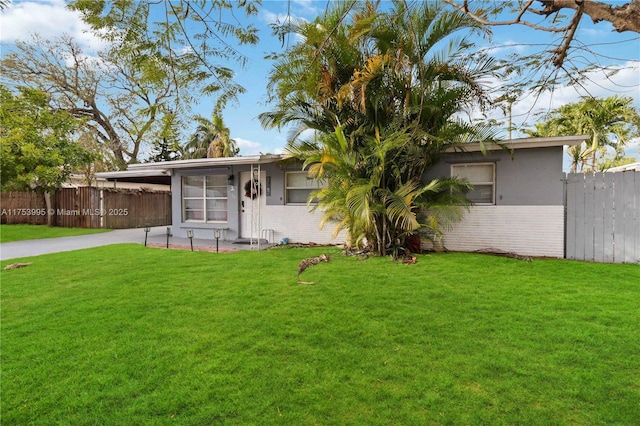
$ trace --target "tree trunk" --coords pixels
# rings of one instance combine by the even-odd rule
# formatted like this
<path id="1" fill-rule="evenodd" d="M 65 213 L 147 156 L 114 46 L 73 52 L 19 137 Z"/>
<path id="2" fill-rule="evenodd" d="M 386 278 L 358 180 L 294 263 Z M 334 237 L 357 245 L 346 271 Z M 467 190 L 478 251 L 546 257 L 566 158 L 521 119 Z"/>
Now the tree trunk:
<path id="1" fill-rule="evenodd" d="M 47 191 L 45 192 L 44 193 L 45 204 L 47 211 L 47 226 L 53 226 L 53 220 L 54 212 L 52 207 L 51 198 L 51 192 Z"/>
<path id="2" fill-rule="evenodd" d="M 592 151 L 591 155 L 592 165 L 592 172 L 596 172 L 597 171 L 596 164 L 596 152 L 597 152 L 599 136 L 597 132 L 593 134 L 592 147 Z"/>

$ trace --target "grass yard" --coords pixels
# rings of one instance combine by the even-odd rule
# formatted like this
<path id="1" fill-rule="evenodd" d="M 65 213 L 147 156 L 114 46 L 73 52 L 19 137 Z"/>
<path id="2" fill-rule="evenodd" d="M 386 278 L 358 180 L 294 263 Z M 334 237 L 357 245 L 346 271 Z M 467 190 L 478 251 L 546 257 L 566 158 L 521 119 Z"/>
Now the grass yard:
<path id="1" fill-rule="evenodd" d="M 51 227 L 44 225 L 8 225 L 4 224 L 0 226 L 0 243 L 6 243 L 16 241 L 49 238 L 53 238 L 91 234 L 100 233 L 110 231 L 110 229 L 95 229 L 73 228 Z"/>
<path id="2" fill-rule="evenodd" d="M 2 355 L 1 408 L 2 424 L 171 424 L 402 425 L 449 424 L 632 425 L 640 420 L 640 267 L 555 260 L 524 261 L 476 254 L 421 254 L 416 265 L 393 264 L 389 259 L 344 257 L 334 248 L 290 249 L 220 254 L 156 249 L 133 245 L 119 245 L 29 258 L 32 266 L 0 272 L 1 286 Z M 316 285 L 297 285 L 296 269 L 300 259 L 328 252 L 333 260 L 310 268 L 301 276 Z"/>

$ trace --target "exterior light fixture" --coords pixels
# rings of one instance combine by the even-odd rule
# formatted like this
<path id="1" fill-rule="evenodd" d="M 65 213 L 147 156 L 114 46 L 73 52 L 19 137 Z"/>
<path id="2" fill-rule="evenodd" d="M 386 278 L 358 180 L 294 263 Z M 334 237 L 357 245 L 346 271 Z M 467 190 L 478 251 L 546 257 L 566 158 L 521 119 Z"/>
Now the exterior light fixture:
<path id="1" fill-rule="evenodd" d="M 215 229 L 214 232 L 214 236 L 216 240 L 216 253 L 220 252 L 219 251 L 219 243 L 220 233 L 220 229 Z"/>
<path id="2" fill-rule="evenodd" d="M 171 227 L 167 227 L 166 237 L 167 236 L 166 243 L 166 247 L 168 250 L 169 246 L 169 238 L 172 236 L 171 231 Z"/>
<path id="3" fill-rule="evenodd" d="M 194 231 L 192 229 L 188 229 L 187 232 L 187 236 L 190 240 L 191 251 L 193 251 L 193 243 Z"/>
<path id="4" fill-rule="evenodd" d="M 228 191 L 230 192 L 234 192 L 235 188 L 234 186 L 234 182 L 235 178 L 233 174 L 230 174 L 228 177 Z"/>
<path id="5" fill-rule="evenodd" d="M 145 234 L 145 240 L 144 244 L 145 248 L 147 246 L 147 242 L 148 234 L 150 231 L 150 225 L 148 224 L 146 224 L 144 228 Z"/>

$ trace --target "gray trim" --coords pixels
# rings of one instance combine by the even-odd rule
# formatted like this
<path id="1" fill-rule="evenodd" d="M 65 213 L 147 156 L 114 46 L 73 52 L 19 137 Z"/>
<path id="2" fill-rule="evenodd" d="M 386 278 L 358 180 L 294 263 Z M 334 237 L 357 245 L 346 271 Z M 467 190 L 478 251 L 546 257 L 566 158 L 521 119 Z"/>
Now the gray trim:
<path id="1" fill-rule="evenodd" d="M 583 135 L 578 136 L 564 136 L 554 137 L 532 138 L 523 138 L 484 143 L 484 150 L 488 151 L 509 150 L 518 149 L 537 148 L 554 147 L 568 145 L 577 145 L 589 139 L 589 136 Z M 482 152 L 481 144 L 477 141 L 472 143 L 461 144 L 454 147 L 448 148 L 445 152 L 449 153 L 470 152 Z"/>
<path id="2" fill-rule="evenodd" d="M 228 157 L 180 160 L 170 161 L 159 163 L 150 163 L 132 164 L 128 166 L 128 170 L 157 169 L 181 169 L 207 167 L 221 167 L 237 165 L 243 165 L 264 164 L 273 163 L 289 157 L 282 155 L 260 155 L 258 156 L 248 156 Z"/>

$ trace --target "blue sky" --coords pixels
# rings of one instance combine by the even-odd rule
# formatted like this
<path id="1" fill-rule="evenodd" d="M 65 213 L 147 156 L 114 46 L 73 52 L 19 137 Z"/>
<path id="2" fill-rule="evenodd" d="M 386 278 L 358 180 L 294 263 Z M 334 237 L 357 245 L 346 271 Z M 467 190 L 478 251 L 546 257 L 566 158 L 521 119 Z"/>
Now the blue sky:
<path id="1" fill-rule="evenodd" d="M 263 58 L 269 53 L 282 51 L 282 45 L 271 33 L 269 24 L 286 16 L 288 9 L 294 17 L 312 20 L 327 8 L 327 0 L 264 0 L 259 15 L 250 19 L 259 30 L 260 42 L 257 46 L 242 46 L 241 50 L 249 60 L 245 69 L 236 69 L 238 82 L 246 88 L 246 93 L 240 96 L 237 103 L 228 106 L 224 112 L 225 123 L 230 128 L 232 137 L 239 142 L 241 156 L 262 153 L 279 153 L 286 144 L 286 129 L 281 132 L 264 130 L 256 117 L 268 109 L 266 87 L 271 62 Z M 637 33 L 614 33 L 609 23 L 594 24 L 585 17 L 575 37 L 589 47 L 602 53 L 600 60 L 608 65 L 616 65 L 621 71 L 609 81 L 600 73 L 584 81 L 584 88 L 578 93 L 575 88 L 562 87 L 538 97 L 525 93 L 513 107 L 514 124 L 525 122 L 531 125 L 535 122 L 535 112 L 544 112 L 570 102 L 575 102 L 582 95 L 590 94 L 595 96 L 606 97 L 616 93 L 634 98 L 634 105 L 640 109 L 640 39 Z M 66 10 L 64 0 L 14 1 L 10 8 L 0 14 L 0 38 L 3 44 L 3 50 L 16 38 L 24 39 L 29 33 L 38 32 L 44 37 L 54 37 L 63 33 L 71 34 L 81 43 L 95 47 L 98 42 L 83 30 L 87 29 L 77 15 Z M 522 27 L 494 27 L 493 41 L 479 41 L 479 45 L 492 49 L 497 56 L 517 51 L 521 53 L 550 48 L 556 36 Z M 196 113 L 210 117 L 213 100 L 204 99 L 195 108 Z M 498 110 L 489 115 L 497 119 L 504 119 L 504 114 Z M 637 141 L 628 153 L 637 155 Z M 486 82 L 495 88 L 500 82 Z M 480 112 L 473 112 L 473 117 L 478 117 Z M 512 137 L 518 137 L 523 135 L 516 133 Z"/>

